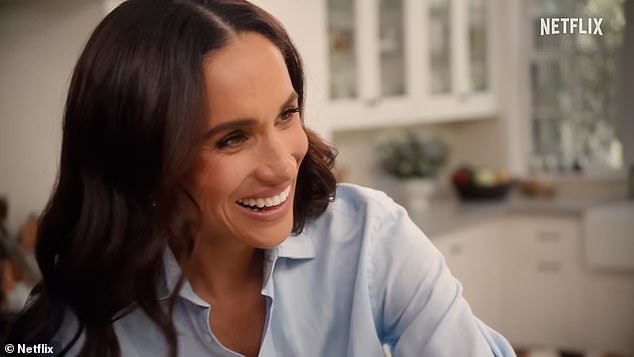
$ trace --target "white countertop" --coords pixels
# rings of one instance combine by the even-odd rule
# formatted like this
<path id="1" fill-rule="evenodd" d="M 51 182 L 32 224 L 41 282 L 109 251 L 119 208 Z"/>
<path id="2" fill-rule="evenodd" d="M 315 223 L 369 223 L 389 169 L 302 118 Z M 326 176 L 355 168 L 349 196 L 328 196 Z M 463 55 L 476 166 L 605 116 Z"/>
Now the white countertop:
<path id="1" fill-rule="evenodd" d="M 538 198 L 534 199 L 511 195 L 506 200 L 492 201 L 463 202 L 453 197 L 436 198 L 432 200 L 428 209 L 420 212 L 409 212 L 411 218 L 429 237 L 471 224 L 475 224 L 487 219 L 491 219 L 508 214 L 517 214 L 521 213 L 550 216 L 555 215 L 581 215 L 589 208 L 610 203 L 616 201 L 612 199 L 557 197 L 550 199 Z"/>

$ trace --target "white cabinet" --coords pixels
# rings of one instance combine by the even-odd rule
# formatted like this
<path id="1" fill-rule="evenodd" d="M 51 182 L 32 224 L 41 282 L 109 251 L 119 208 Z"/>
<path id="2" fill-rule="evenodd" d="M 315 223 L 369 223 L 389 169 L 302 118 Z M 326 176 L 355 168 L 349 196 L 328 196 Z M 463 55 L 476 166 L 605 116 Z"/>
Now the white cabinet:
<path id="1" fill-rule="evenodd" d="M 502 308 L 504 319 L 502 332 L 515 346 L 526 347 L 545 345 L 582 351 L 610 352 L 626 355 L 634 355 L 634 274 L 626 272 L 594 270 L 586 261 L 584 251 L 589 248 L 584 245 L 581 216 L 566 216 L 552 217 L 529 215 L 510 215 L 507 224 L 508 237 L 503 240 L 504 266 L 502 281 Z"/>
<path id="2" fill-rule="evenodd" d="M 630 273 L 584 271 L 581 288 L 578 295 L 579 305 L 583 308 L 578 311 L 577 318 L 574 322 L 575 326 L 584 327 L 577 331 L 578 337 L 582 342 L 586 349 L 597 351 L 608 351 L 626 356 L 634 356 L 634 274 Z"/>
<path id="3" fill-rule="evenodd" d="M 321 61 L 321 97 L 323 101 L 323 114 L 329 121 L 331 129 L 359 129 L 392 125 L 488 117 L 495 113 L 497 107 L 491 86 L 492 49 L 491 36 L 494 24 L 491 14 L 493 0 L 324 0 L 324 19 L 321 25 L 327 41 L 323 50 L 325 60 Z"/>
<path id="4" fill-rule="evenodd" d="M 503 334 L 516 348 L 533 348 L 543 346 L 574 351 L 610 352 L 622 355 L 634 355 L 634 273 L 623 271 L 595 270 L 586 263 L 584 256 L 585 247 L 581 227 L 581 216 L 563 215 L 510 214 L 503 217 L 464 227 L 437 236 L 432 240 L 444 256 L 451 271 L 464 285 L 464 295 L 477 316 Z"/>
<path id="5" fill-rule="evenodd" d="M 604 205 L 599 205 L 586 210 L 583 221 L 585 251 L 584 258 L 589 267 L 599 270 L 615 270 L 634 273 L 634 241 L 633 237 L 634 227 L 634 200 L 625 200 Z"/>
<path id="6" fill-rule="evenodd" d="M 305 66 L 307 95 L 307 125 L 314 128 L 326 138 L 330 138 L 332 131 L 415 124 L 444 121 L 490 118 L 497 112 L 498 105 L 494 91 L 495 45 L 494 40 L 500 16 L 495 16 L 497 0 L 278 0 L 274 1 L 257 0 L 253 1 L 269 11 L 283 23 L 300 52 Z"/>
<path id="7" fill-rule="evenodd" d="M 579 332 L 579 338 L 584 341 L 588 341 L 588 349 L 610 351 L 626 355 L 634 355 L 634 233 L 634 201 L 621 201 L 589 208 L 585 213 L 583 219 L 583 265 L 581 271 L 581 288 L 578 293 L 579 298 L 585 308 L 580 312 L 576 324 L 587 327 Z"/>
<path id="8" fill-rule="evenodd" d="M 503 222 L 492 221 L 486 223 L 470 226 L 447 233 L 434 238 L 433 242 L 443 255 L 452 273 L 463 285 L 463 294 L 475 315 L 489 325 L 496 329 L 500 329 L 502 325 L 501 295 L 501 272 L 503 268 L 501 262 L 502 252 L 500 248 L 500 231 L 503 227 Z"/>
<path id="9" fill-rule="evenodd" d="M 504 266 L 502 279 L 504 288 L 502 292 L 504 322 L 503 333 L 515 346 L 526 347 L 540 346 L 575 347 L 581 342 L 576 339 L 574 317 L 579 309 L 579 297 L 575 294 L 578 290 L 580 274 L 579 267 L 581 256 L 579 225 L 578 220 L 572 217 L 557 218 L 533 216 L 510 216 L 507 222 L 506 237 L 503 238 Z"/>

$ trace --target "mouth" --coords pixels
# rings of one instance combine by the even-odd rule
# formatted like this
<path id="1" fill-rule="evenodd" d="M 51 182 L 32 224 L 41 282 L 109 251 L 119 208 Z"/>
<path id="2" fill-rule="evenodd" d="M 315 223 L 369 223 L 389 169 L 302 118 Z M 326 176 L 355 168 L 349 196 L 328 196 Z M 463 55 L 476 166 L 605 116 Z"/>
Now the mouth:
<path id="1" fill-rule="evenodd" d="M 287 200 L 290 194 L 291 187 L 290 185 L 281 192 L 273 196 L 265 198 L 244 198 L 237 201 L 235 203 L 250 210 L 257 212 L 262 211 L 273 210 L 283 205 Z"/>

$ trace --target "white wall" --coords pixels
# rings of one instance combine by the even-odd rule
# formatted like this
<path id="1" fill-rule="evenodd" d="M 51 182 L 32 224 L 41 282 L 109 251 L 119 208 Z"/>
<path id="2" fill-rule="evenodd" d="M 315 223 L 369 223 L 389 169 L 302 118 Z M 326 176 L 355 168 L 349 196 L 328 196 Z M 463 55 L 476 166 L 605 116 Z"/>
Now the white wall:
<path id="1" fill-rule="evenodd" d="M 9 229 L 14 232 L 30 212 L 40 212 L 47 200 L 56 177 L 61 139 L 61 121 L 65 96 L 74 64 L 86 40 L 105 12 L 102 1 L 70 0 L 2 0 L 0 4 L 0 93 L 0 195 L 7 196 L 9 201 Z"/>
<path id="2" fill-rule="evenodd" d="M 340 152 L 336 165 L 346 173 L 346 181 L 382 189 L 388 189 L 382 186 L 382 174 L 377 165 L 376 146 L 388 139 L 400 136 L 407 129 L 423 133 L 432 137 L 438 137 L 446 141 L 449 147 L 449 159 L 447 165 L 439 173 L 437 182 L 441 192 L 445 193 L 450 190 L 449 181 L 449 175 L 458 166 L 466 163 L 481 167 L 489 167 L 495 169 L 507 169 L 504 146 L 502 120 L 498 118 L 488 118 L 488 119 L 460 122 L 443 123 L 402 128 L 379 129 L 343 132 L 335 132 L 333 141 Z"/>

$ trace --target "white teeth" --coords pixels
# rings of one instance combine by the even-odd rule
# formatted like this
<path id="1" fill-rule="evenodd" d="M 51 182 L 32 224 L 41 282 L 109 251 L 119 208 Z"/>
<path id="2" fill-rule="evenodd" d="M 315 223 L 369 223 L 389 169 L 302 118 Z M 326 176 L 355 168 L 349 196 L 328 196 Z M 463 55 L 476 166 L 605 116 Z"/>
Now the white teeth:
<path id="1" fill-rule="evenodd" d="M 250 198 L 241 199 L 236 202 L 240 203 L 240 204 L 259 208 L 276 206 L 285 201 L 288 197 L 290 193 L 290 186 L 285 189 L 285 190 L 278 194 L 272 197 L 266 198 L 260 198 L 256 199 Z"/>
<path id="2" fill-rule="evenodd" d="M 264 205 L 264 200 L 262 199 L 256 199 L 256 205 L 258 208 L 262 208 Z"/>

